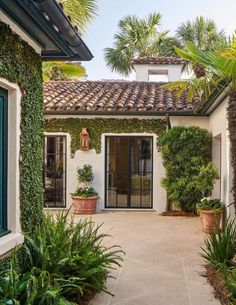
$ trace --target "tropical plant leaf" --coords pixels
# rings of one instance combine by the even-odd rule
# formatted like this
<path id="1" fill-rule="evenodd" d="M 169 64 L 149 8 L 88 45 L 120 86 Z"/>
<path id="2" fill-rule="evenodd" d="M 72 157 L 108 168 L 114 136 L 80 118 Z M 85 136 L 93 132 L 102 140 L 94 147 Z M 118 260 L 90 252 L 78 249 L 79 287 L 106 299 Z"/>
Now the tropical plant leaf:
<path id="1" fill-rule="evenodd" d="M 86 32 L 88 24 L 90 24 L 98 14 L 98 5 L 96 0 L 60 0 L 63 5 L 64 11 L 69 15 L 71 19 L 73 24 L 77 25 L 79 29 L 82 33 Z"/>

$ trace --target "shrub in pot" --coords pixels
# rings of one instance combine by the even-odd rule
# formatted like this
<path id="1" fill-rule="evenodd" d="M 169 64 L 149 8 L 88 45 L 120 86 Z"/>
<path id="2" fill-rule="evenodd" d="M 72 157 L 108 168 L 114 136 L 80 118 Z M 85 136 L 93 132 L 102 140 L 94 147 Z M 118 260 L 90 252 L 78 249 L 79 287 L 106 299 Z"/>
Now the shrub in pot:
<path id="1" fill-rule="evenodd" d="M 212 233 L 213 232 L 219 232 L 220 230 L 221 219 L 222 217 L 224 207 L 224 203 L 217 199 L 210 197 L 205 197 L 201 199 L 201 200 L 196 206 L 197 211 L 200 215 L 203 227 L 203 231 L 208 234 Z"/>
<path id="2" fill-rule="evenodd" d="M 75 213 L 80 214 L 93 214 L 96 212 L 96 208 L 98 196 L 98 194 L 95 190 L 91 185 L 92 182 L 94 177 L 93 175 L 92 166 L 88 164 L 87 164 L 82 168 L 78 168 L 77 172 L 77 176 L 79 184 L 78 188 L 75 192 L 71 194 L 72 199 Z"/>

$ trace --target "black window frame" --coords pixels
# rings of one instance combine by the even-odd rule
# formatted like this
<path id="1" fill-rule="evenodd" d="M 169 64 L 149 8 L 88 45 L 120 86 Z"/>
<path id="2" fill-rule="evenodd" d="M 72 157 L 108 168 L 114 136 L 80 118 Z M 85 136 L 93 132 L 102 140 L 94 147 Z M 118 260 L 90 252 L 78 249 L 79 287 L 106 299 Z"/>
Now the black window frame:
<path id="1" fill-rule="evenodd" d="M 44 193 L 46 189 L 45 186 L 45 175 L 46 161 L 47 153 L 45 147 L 45 138 L 57 138 L 57 137 L 61 138 L 62 137 L 64 139 L 63 142 L 65 146 L 64 149 L 65 153 L 63 154 L 64 158 L 64 167 L 63 172 L 65 176 L 64 179 L 65 183 L 64 190 L 64 198 L 63 205 L 58 206 L 57 204 L 56 206 L 56 200 L 54 200 L 54 206 L 50 206 L 46 204 L 45 197 L 44 200 L 44 208 L 55 209 L 62 209 L 66 208 L 67 196 L 67 139 L 66 135 L 62 135 L 58 134 L 56 135 L 50 134 L 46 134 L 45 136 L 44 134 L 43 153 L 44 158 L 43 173 L 43 179 Z M 55 197 L 56 199 L 56 196 Z"/>
<path id="2" fill-rule="evenodd" d="M 153 176 L 153 156 L 154 148 L 153 146 L 154 140 L 153 136 L 147 135 L 149 136 L 141 135 L 105 135 L 105 187 L 104 192 L 105 204 L 105 208 L 108 209 L 139 209 L 143 210 L 148 209 L 153 209 L 153 189 L 154 185 Z M 122 207 L 117 206 L 117 201 L 115 207 L 111 206 L 108 205 L 108 181 L 107 176 L 109 172 L 108 167 L 109 167 L 107 155 L 108 157 L 108 155 L 107 151 L 108 147 L 107 143 L 109 138 L 128 138 L 128 146 L 129 164 L 128 173 L 129 177 L 128 188 L 127 202 L 127 206 Z M 151 140 L 151 144 L 152 148 L 151 153 L 152 158 L 151 161 L 151 188 L 150 192 L 151 200 L 151 206 L 147 207 L 142 206 L 138 207 L 132 207 L 131 204 L 131 189 L 132 191 L 131 182 L 132 171 L 131 168 L 131 150 L 132 144 L 131 139 L 134 138 L 147 138 Z"/>
<path id="3" fill-rule="evenodd" d="M 4 99 L 3 104 L 3 130 L 4 128 L 3 135 L 3 168 L 2 177 L 4 184 L 3 183 L 2 194 L 0 194 L 2 198 L 2 202 L 3 204 L 2 209 L 2 213 L 0 213 L 0 237 L 1 237 L 9 233 L 8 226 L 8 198 L 7 194 L 8 182 L 8 91 L 2 88 L 0 88 L 0 94 L 3 98 Z"/>

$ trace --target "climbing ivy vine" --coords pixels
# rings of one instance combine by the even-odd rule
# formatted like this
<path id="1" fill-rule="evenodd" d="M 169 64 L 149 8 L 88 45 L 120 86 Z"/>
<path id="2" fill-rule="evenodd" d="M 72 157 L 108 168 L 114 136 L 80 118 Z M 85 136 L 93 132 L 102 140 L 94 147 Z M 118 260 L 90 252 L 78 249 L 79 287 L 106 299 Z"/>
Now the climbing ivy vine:
<path id="1" fill-rule="evenodd" d="M 20 200 L 21 222 L 21 228 L 24 233 L 32 233 L 40 222 L 43 204 L 42 164 L 42 145 L 43 123 L 42 117 L 43 105 L 42 70 L 42 65 L 40 56 L 25 42 L 5 24 L 0 21 L 0 77 L 4 78 L 13 83 L 17 83 L 22 92 L 21 105 L 21 122 L 20 126 L 21 130 L 20 147 Z"/>
<path id="2" fill-rule="evenodd" d="M 101 138 L 102 134 L 107 133 L 153 133 L 159 135 L 166 130 L 166 124 L 165 120 L 159 119 L 131 119 L 97 118 L 91 119 L 69 118 L 64 119 L 55 119 L 45 120 L 44 127 L 45 132 L 62 132 L 69 133 L 71 137 L 71 149 L 72 157 L 76 151 L 80 149 L 80 133 L 83 127 L 85 127 L 88 129 L 90 136 L 90 148 L 95 149 L 97 153 L 101 152 Z"/>

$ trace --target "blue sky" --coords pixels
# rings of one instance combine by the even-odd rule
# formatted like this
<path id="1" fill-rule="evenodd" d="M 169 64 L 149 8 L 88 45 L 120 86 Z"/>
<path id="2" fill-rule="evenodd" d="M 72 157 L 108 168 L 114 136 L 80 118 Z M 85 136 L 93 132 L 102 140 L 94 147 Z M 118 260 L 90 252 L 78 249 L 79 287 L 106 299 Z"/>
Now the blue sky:
<path id="1" fill-rule="evenodd" d="M 120 74 L 112 73 L 106 66 L 103 51 L 105 47 L 111 47 L 113 43 L 113 35 L 118 31 L 118 23 L 121 18 L 129 14 L 134 14 L 141 17 L 155 11 L 160 12 L 162 16 L 162 29 L 169 29 L 171 34 L 174 34 L 175 29 L 183 22 L 194 19 L 197 16 L 202 15 L 206 17 L 214 19 L 220 29 L 224 28 L 228 35 L 236 29 L 236 0 L 98 0 L 99 10 L 99 15 L 90 27 L 84 40 L 94 55 L 94 58 L 91 62 L 83 63 L 86 68 L 89 80 L 106 79 L 119 79 L 123 78 Z M 131 75 L 129 79 L 133 79 L 133 75 Z"/>

